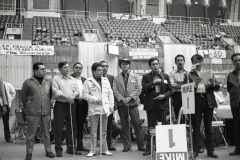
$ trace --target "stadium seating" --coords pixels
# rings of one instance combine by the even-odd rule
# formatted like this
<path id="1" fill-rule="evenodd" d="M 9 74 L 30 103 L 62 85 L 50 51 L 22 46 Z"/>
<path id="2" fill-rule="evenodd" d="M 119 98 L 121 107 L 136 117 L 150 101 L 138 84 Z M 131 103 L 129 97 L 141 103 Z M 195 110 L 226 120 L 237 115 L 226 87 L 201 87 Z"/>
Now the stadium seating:
<path id="1" fill-rule="evenodd" d="M 240 26 L 226 25 L 219 25 L 219 27 L 222 31 L 226 33 L 228 37 L 230 37 L 240 44 L 240 35 L 239 37 L 240 33 Z"/>
<path id="2" fill-rule="evenodd" d="M 196 44 L 197 48 L 200 49 L 224 49 L 225 47 L 224 43 L 222 42 L 221 37 L 219 34 L 219 30 L 218 28 L 214 26 L 210 26 L 207 24 L 184 23 L 172 23 L 166 24 L 166 23 L 162 25 L 177 38 L 181 43 L 186 44 Z"/>
<path id="3" fill-rule="evenodd" d="M 40 17 L 33 17 L 33 29 L 32 40 L 32 44 L 39 45 L 37 44 L 46 45 L 55 45 L 60 46 L 64 45 L 69 46 L 75 46 L 76 44 L 74 35 L 75 36 L 81 36 L 82 32 L 83 29 L 87 29 L 86 32 L 91 32 L 91 29 L 93 29 L 93 26 L 89 19 L 79 19 L 63 17 L 59 18 L 60 17 L 44 17 L 38 16 Z"/>
<path id="4" fill-rule="evenodd" d="M 0 30 L 5 30 L 5 25 L 8 23 L 16 24 L 17 27 L 19 24 L 23 24 L 24 22 L 24 18 L 23 16 L 9 15 L 0 15 Z"/>
<path id="5" fill-rule="evenodd" d="M 149 40 L 150 39 L 154 41 L 158 35 L 164 35 L 166 31 L 166 29 L 159 25 L 157 25 L 151 21 L 145 21 L 127 20 L 107 19 L 101 19 L 97 21 L 100 25 L 105 35 L 108 39 L 109 41 L 116 42 L 124 43 L 129 46 L 133 45 L 136 47 L 146 47 L 150 45 Z"/>

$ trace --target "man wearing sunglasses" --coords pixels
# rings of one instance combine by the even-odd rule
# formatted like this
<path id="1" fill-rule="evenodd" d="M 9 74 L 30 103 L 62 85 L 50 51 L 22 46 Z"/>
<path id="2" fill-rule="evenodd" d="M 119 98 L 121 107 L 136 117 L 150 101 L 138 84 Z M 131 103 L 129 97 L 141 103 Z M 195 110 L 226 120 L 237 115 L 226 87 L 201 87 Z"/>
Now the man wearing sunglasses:
<path id="1" fill-rule="evenodd" d="M 82 99 L 82 93 L 83 85 L 86 79 L 87 78 L 85 78 L 81 76 L 83 68 L 82 64 L 80 62 L 76 62 L 73 66 L 73 73 L 71 76 L 75 78 L 77 82 L 79 88 L 79 92 L 80 96 L 79 97 L 75 99 L 76 109 L 76 118 L 77 136 L 77 151 L 87 151 L 88 153 L 89 149 L 85 147 L 84 148 L 83 142 L 83 138 L 84 124 L 85 124 L 88 112 L 88 104 L 86 100 Z"/>

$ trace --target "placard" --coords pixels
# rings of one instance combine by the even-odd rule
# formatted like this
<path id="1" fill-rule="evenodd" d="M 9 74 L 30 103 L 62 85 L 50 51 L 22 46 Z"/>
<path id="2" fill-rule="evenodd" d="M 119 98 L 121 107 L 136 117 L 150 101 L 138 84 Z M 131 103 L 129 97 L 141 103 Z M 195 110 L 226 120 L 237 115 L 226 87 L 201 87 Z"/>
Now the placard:
<path id="1" fill-rule="evenodd" d="M 195 95 L 194 88 L 195 82 L 191 83 L 181 85 L 182 101 L 183 110 L 183 114 L 195 114 Z"/>
<path id="2" fill-rule="evenodd" d="M 212 58 L 226 58 L 226 50 L 210 50 L 209 48 L 209 57 Z"/>
<path id="3" fill-rule="evenodd" d="M 138 15 L 127 13 L 112 13 L 111 16 L 112 19 L 116 19 L 127 20 L 134 20 L 149 21 L 153 21 L 153 17 L 150 15 Z"/>
<path id="4" fill-rule="evenodd" d="M 129 51 L 129 56 L 135 56 L 133 57 L 139 56 L 143 56 L 142 58 L 144 58 L 144 56 L 150 57 L 153 57 L 158 56 L 158 50 L 155 48 L 130 48 Z"/>
<path id="5" fill-rule="evenodd" d="M 198 50 L 198 54 L 199 54 L 204 57 L 204 55 L 208 55 L 209 53 L 209 51 L 207 50 Z"/>
<path id="6" fill-rule="evenodd" d="M 162 125 L 156 126 L 156 154 L 157 160 L 187 160 L 188 158 L 187 142 L 186 137 L 186 125 L 184 124 L 180 124 L 178 125 Z"/>
<path id="7" fill-rule="evenodd" d="M 49 46 L 33 45 L 18 45 L 4 44 L 0 44 L 0 54 L 18 55 L 49 55 L 54 55 L 54 46 Z"/>

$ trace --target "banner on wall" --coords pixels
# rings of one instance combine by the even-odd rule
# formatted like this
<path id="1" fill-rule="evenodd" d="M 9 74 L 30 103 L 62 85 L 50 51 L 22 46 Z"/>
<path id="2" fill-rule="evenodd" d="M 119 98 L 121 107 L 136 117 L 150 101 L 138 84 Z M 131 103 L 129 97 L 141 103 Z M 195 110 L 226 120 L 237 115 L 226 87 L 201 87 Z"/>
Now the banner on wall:
<path id="1" fill-rule="evenodd" d="M 158 56 L 158 50 L 155 48 L 130 48 L 129 51 L 129 56 L 132 56 L 133 60 L 142 59 L 150 59 L 150 58 Z"/>
<path id="2" fill-rule="evenodd" d="M 0 44 L 0 54 L 18 55 L 49 55 L 54 55 L 54 46 L 49 46 L 33 45 L 18 45 L 4 44 Z"/>
<path id="3" fill-rule="evenodd" d="M 137 15 L 125 13 L 112 13 L 111 16 L 112 19 L 116 19 L 127 20 L 134 20 L 149 21 L 153 21 L 153 17 L 150 15 Z"/>
<path id="4" fill-rule="evenodd" d="M 199 54 L 204 57 L 205 55 L 209 55 L 210 58 L 219 59 L 227 58 L 226 57 L 226 50 L 220 50 L 210 49 L 208 50 L 198 50 L 198 54 Z"/>

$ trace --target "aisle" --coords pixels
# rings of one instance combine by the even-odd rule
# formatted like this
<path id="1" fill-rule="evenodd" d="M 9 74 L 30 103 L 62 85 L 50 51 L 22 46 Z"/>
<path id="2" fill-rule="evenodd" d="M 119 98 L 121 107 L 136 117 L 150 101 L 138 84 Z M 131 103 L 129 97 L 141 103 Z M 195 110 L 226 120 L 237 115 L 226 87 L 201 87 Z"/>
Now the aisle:
<path id="1" fill-rule="evenodd" d="M 19 141 L 17 144 L 11 143 L 6 143 L 4 139 L 3 128 L 3 124 L 4 123 L 0 122 L 0 159 L 3 160 L 24 160 L 26 152 L 26 146 L 21 145 L 23 141 Z M 131 152 L 123 153 L 122 150 L 122 143 L 118 139 L 113 147 L 117 147 L 117 151 L 113 152 L 115 154 L 112 156 L 103 156 L 102 160 L 150 160 L 150 156 L 145 157 L 141 155 L 143 152 L 137 150 L 137 146 L 135 142 L 133 142 L 133 151 Z M 54 158 L 57 160 L 75 160 L 79 159 L 84 160 L 93 160 L 100 159 L 100 156 L 98 155 L 91 158 L 86 158 L 87 152 L 83 152 L 83 155 L 77 156 L 75 158 L 71 155 L 65 153 L 66 147 L 67 146 L 63 146 L 64 150 L 62 158 Z M 44 145 L 42 144 L 35 144 L 34 149 L 33 156 L 33 160 L 49 160 L 49 158 L 45 157 Z M 231 157 L 227 154 L 232 151 L 233 151 L 234 147 L 231 146 L 227 148 L 229 149 L 215 150 L 219 157 L 218 160 L 239 160 L 240 156 Z M 204 160 L 202 159 L 212 160 L 212 159 L 206 156 L 206 151 L 202 154 L 200 154 L 199 159 Z M 14 117 L 10 117 L 10 127 L 11 125 Z M 84 142 L 85 146 L 89 146 L 88 140 Z M 53 153 L 55 154 L 54 145 L 51 145 Z"/>

